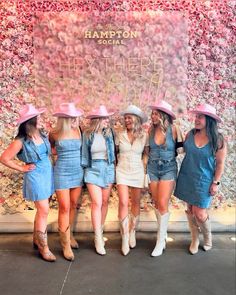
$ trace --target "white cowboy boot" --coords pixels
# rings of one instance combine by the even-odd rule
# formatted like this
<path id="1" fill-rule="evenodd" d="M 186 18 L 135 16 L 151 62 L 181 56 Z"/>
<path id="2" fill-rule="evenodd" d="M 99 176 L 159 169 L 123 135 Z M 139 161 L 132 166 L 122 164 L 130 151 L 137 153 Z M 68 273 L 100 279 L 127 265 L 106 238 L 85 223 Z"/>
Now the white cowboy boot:
<path id="1" fill-rule="evenodd" d="M 165 241 L 167 230 L 170 213 L 168 212 L 163 215 L 161 215 L 159 211 L 156 208 L 155 211 L 157 219 L 158 227 L 157 234 L 157 238 L 156 245 L 152 253 L 151 254 L 152 257 L 154 257 L 162 255 L 164 248 L 165 250 L 166 244 L 166 239 Z"/>
<path id="2" fill-rule="evenodd" d="M 102 228 L 101 227 L 97 229 L 95 229 L 95 240 L 94 238 L 96 252 L 101 255 L 105 255 L 106 253 L 106 251 L 104 247 L 104 243 L 102 231 Z"/>
<path id="3" fill-rule="evenodd" d="M 198 224 L 200 228 L 202 233 L 203 233 L 204 242 L 203 249 L 206 251 L 210 250 L 212 247 L 212 241 L 211 224 L 209 218 L 209 216 L 208 216 L 205 222 L 201 222 L 197 221 Z"/>
<path id="4" fill-rule="evenodd" d="M 191 243 L 189 248 L 189 252 L 194 255 L 195 254 L 198 252 L 199 242 L 199 229 L 194 216 L 189 212 L 187 211 L 185 211 L 188 221 L 189 227 L 191 234 Z"/>
<path id="5" fill-rule="evenodd" d="M 134 216 L 131 212 L 130 216 L 130 220 L 129 237 L 129 244 L 130 248 L 135 248 L 136 244 L 136 230 L 139 220 L 140 215 Z"/>
<path id="6" fill-rule="evenodd" d="M 122 238 L 122 245 L 121 250 L 124 256 L 125 256 L 129 253 L 130 249 L 129 244 L 129 217 L 127 216 L 121 221 L 120 222 L 120 230 Z"/>

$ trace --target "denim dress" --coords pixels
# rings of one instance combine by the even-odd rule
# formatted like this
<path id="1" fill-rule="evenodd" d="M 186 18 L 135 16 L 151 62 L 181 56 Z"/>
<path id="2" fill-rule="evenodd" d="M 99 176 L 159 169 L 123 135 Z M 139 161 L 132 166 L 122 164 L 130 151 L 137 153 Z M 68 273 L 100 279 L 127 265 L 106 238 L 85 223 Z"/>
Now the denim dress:
<path id="1" fill-rule="evenodd" d="M 33 164 L 37 167 L 34 170 L 24 173 L 23 190 L 23 197 L 28 200 L 33 201 L 39 201 L 47 199 L 54 193 L 53 176 L 53 170 L 51 162 L 49 158 L 51 151 L 49 142 L 47 138 L 44 134 L 40 134 L 43 140 L 43 144 L 36 145 L 32 140 L 28 139 L 20 139 L 22 142 L 22 149 L 17 155 L 18 159 L 28 164 Z"/>
<path id="2" fill-rule="evenodd" d="M 105 140 L 106 150 L 106 159 L 99 159 L 93 160 L 93 156 L 91 152 L 91 148 L 94 140 L 94 134 L 88 137 L 83 133 L 82 148 L 82 166 L 85 167 L 84 178 L 84 182 L 96 185 L 102 188 L 106 188 L 111 184 L 115 182 L 115 165 L 114 167 L 115 157 L 114 140 L 112 134 L 110 136 L 106 136 L 103 132 L 103 135 Z"/>
<path id="3" fill-rule="evenodd" d="M 55 190 L 60 190 L 74 188 L 79 187 L 83 185 L 83 179 L 84 173 L 83 168 L 81 165 L 81 139 L 64 139 L 55 141 L 55 146 L 57 153 L 57 157 L 54 168 L 54 178 Z"/>
<path id="4" fill-rule="evenodd" d="M 209 191 L 214 177 L 215 167 L 215 158 L 212 151 L 211 147 L 209 143 L 204 146 L 200 148 L 196 146 L 194 139 L 194 134 L 192 130 L 184 144 L 184 149 L 186 153 L 185 157 L 182 163 L 178 177 L 174 194 L 175 196 L 189 204 L 202 208 L 209 208 L 212 198 Z"/>
<path id="5" fill-rule="evenodd" d="M 173 138 L 172 132 L 172 128 L 173 127 L 169 126 L 166 133 L 166 140 L 165 144 L 157 145 L 155 141 L 154 136 L 150 136 L 149 141 L 149 145 L 150 149 L 148 162 L 147 167 L 147 172 L 151 181 L 168 180 L 176 180 L 177 174 L 177 163 L 175 157 L 175 142 Z"/>

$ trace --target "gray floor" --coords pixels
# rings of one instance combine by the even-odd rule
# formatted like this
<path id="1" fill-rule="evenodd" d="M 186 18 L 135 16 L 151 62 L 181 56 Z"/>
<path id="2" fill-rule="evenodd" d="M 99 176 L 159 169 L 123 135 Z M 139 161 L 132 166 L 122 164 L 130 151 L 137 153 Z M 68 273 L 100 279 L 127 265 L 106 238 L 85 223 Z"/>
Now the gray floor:
<path id="1" fill-rule="evenodd" d="M 120 238 L 118 233 L 106 233 L 105 236 L 109 239 L 106 243 L 107 255 L 103 257 L 96 254 L 93 247 L 93 234 L 82 234 L 76 234 L 80 244 L 80 249 L 74 252 L 76 258 L 74 262 L 68 262 L 62 257 L 57 234 L 49 234 L 49 240 L 50 246 L 57 258 L 56 263 L 47 263 L 40 259 L 35 250 L 31 246 L 32 234 L 0 234 L 0 294 L 4 295 L 29 294 L 47 294 L 52 295 L 60 294 L 67 295 L 72 294 L 87 295 L 91 294 L 100 295 L 117 295 L 126 294 L 144 295 L 148 294 L 173 295 L 179 294 L 184 295 L 231 295 L 235 294 L 235 243 L 230 238 L 233 234 L 214 234 L 214 247 L 210 252 L 205 252 L 200 249 L 197 255 L 190 255 L 187 250 L 191 238 L 186 234 L 168 234 L 175 240 L 168 243 L 167 249 L 162 256 L 155 258 L 150 257 L 150 253 L 155 243 L 155 233 L 137 233 L 138 245 L 126 258 L 120 254 Z"/>

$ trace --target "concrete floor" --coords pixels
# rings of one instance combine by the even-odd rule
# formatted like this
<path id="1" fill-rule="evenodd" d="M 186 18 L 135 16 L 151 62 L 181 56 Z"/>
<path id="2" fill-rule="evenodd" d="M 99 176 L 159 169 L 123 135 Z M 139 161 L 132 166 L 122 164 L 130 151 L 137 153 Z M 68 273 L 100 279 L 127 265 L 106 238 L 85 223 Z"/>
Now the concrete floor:
<path id="1" fill-rule="evenodd" d="M 137 233 L 138 245 L 125 257 L 120 254 L 120 238 L 118 233 L 104 233 L 108 239 L 106 243 L 107 255 L 103 257 L 96 254 L 93 247 L 93 235 L 85 233 L 76 233 L 81 248 L 74 252 L 76 258 L 74 262 L 69 262 L 63 259 L 57 234 L 49 234 L 49 240 L 50 246 L 57 258 L 56 263 L 48 263 L 39 258 L 36 251 L 32 249 L 31 244 L 32 234 L 0 234 L 0 295 L 28 295 L 32 294 L 39 295 L 70 294 L 87 295 L 91 294 L 98 295 L 151 295 L 155 294 L 166 295 L 234 295 L 236 290 L 235 285 L 235 243 L 229 238 L 233 235 L 229 233 L 214 234 L 214 247 L 210 252 L 205 252 L 200 249 L 198 254 L 193 256 L 188 253 L 190 238 L 189 234 L 169 233 L 169 237 L 175 238 L 173 242 L 168 242 L 167 249 L 162 256 L 155 258 L 149 257 L 155 243 L 155 233 Z"/>

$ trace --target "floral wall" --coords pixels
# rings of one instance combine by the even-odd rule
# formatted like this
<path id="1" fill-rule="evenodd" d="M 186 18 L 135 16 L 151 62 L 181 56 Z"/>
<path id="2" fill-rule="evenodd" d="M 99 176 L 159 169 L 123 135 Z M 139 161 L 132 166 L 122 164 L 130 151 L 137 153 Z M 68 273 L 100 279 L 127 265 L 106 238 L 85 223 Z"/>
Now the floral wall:
<path id="1" fill-rule="evenodd" d="M 2 0 L 0 4 L 0 129 L 0 153 L 11 142 L 17 130 L 16 121 L 19 109 L 26 103 L 32 103 L 37 106 L 47 106 L 48 112 L 43 118 L 42 123 L 47 131 L 53 126 L 52 107 L 63 101 L 74 101 L 87 112 L 91 107 L 103 103 L 117 111 L 133 102 L 148 112 L 148 104 L 156 99 L 163 90 L 167 90 L 166 99 L 172 103 L 185 133 L 192 125 L 192 120 L 187 111 L 203 101 L 213 104 L 223 119 L 220 129 L 228 143 L 228 153 L 225 172 L 219 194 L 213 199 L 213 207 L 231 206 L 235 199 L 235 132 L 235 54 L 234 49 L 236 24 L 235 19 L 236 1 L 115 1 L 64 1 Z M 0 214 L 21 212 L 33 208 L 33 204 L 23 201 L 21 191 L 22 175 L 0 165 Z M 95 39 L 84 39 L 86 30 L 109 29 L 111 25 L 117 29 L 121 28 L 139 32 L 138 38 L 127 38 L 125 46 L 102 44 L 98 44 Z M 150 201 L 148 192 L 144 192 L 143 206 Z M 114 189 L 110 202 L 117 203 L 117 196 Z M 81 205 L 87 207 L 88 201 L 86 192 Z M 172 204 L 178 208 L 178 201 L 173 197 Z M 52 207 L 56 207 L 55 195 L 51 201 Z M 113 66 L 122 62 L 125 66 Z M 140 59 L 143 66 L 140 71 Z M 127 63 L 131 64 L 127 72 Z"/>

